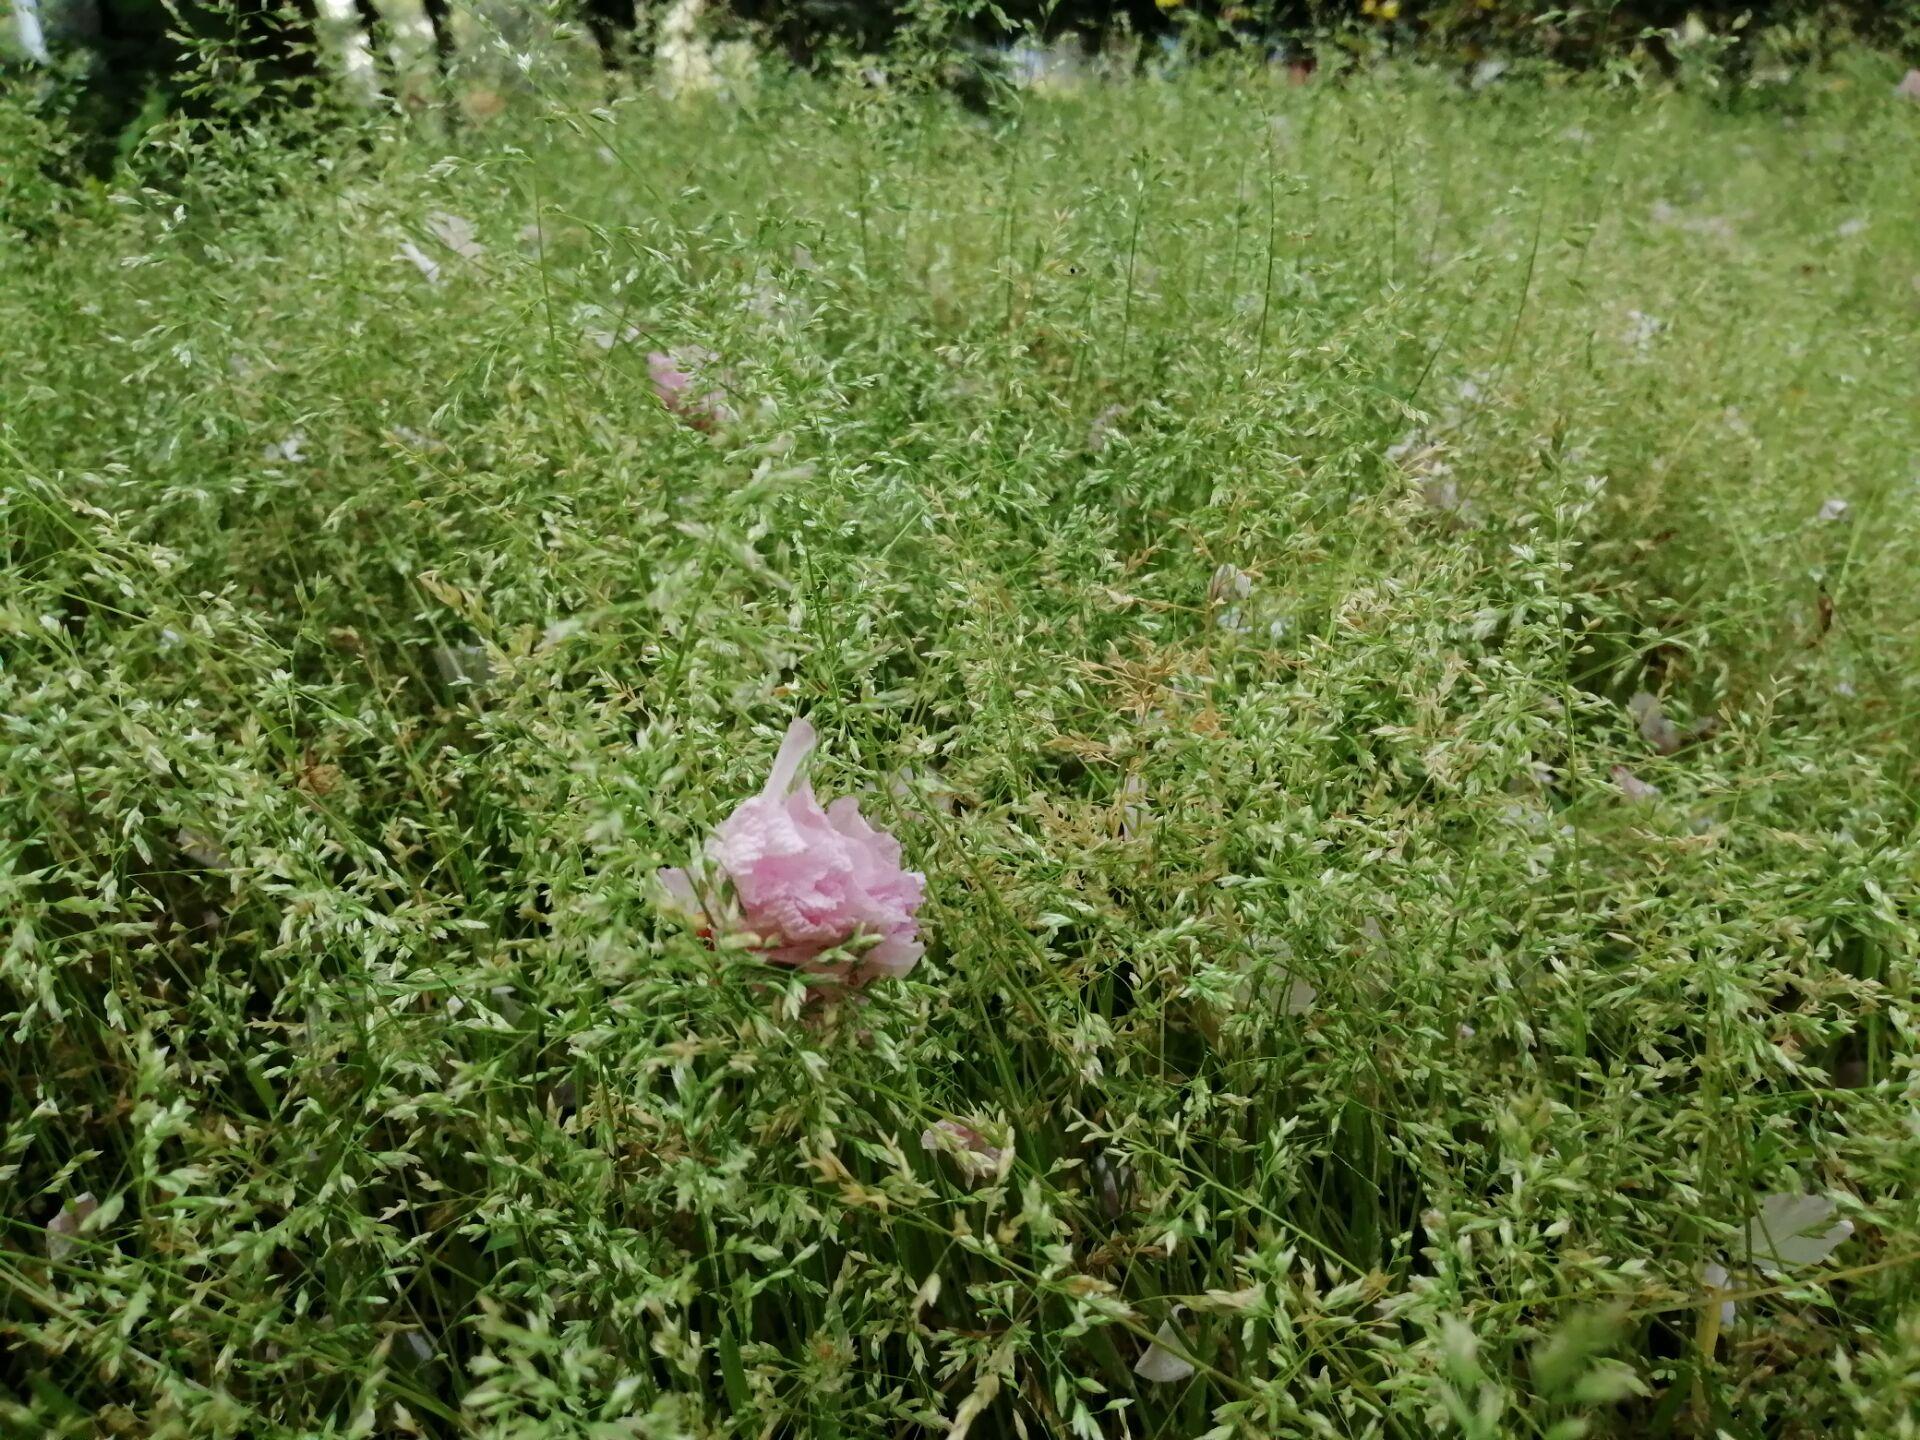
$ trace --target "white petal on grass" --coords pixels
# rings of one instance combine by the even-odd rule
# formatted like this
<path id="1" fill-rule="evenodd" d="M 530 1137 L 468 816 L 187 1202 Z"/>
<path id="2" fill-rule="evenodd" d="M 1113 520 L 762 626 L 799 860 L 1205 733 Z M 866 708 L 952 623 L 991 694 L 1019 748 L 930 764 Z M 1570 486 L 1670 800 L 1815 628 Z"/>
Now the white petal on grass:
<path id="1" fill-rule="evenodd" d="M 65 1205 L 46 1227 L 45 1246 L 48 1259 L 56 1263 L 62 1261 L 73 1249 L 82 1226 L 99 1209 L 99 1202 L 91 1192 L 86 1192 Z"/>
<path id="2" fill-rule="evenodd" d="M 1824 522 L 1834 522 L 1845 518 L 1850 510 L 1850 503 L 1845 499 L 1834 497 L 1826 500 L 1821 506 L 1817 514 L 1817 519 Z"/>
<path id="3" fill-rule="evenodd" d="M 1132 840 L 1145 825 L 1150 814 L 1145 803 L 1147 791 L 1143 777 L 1135 771 L 1125 778 L 1118 792 L 1119 810 L 1116 830 L 1121 839 Z"/>
<path id="4" fill-rule="evenodd" d="M 1185 1350 L 1185 1337 L 1170 1317 L 1158 1330 L 1153 1342 L 1134 1367 L 1135 1373 L 1154 1384 L 1177 1383 L 1195 1374 L 1195 1366 L 1175 1350 Z"/>
<path id="5" fill-rule="evenodd" d="M 1019 42 L 1005 50 L 1010 82 L 1017 88 L 1043 93 L 1063 93 L 1078 88 L 1085 80 L 1085 63 L 1077 44 L 1056 42 L 1048 44 Z"/>
<path id="6" fill-rule="evenodd" d="M 1249 597 L 1252 591 L 1252 577 L 1230 564 L 1224 563 L 1217 566 L 1210 579 L 1207 595 L 1209 603 L 1216 606 Z"/>
<path id="7" fill-rule="evenodd" d="M 425 433 L 404 425 L 394 425 L 388 432 L 392 439 L 415 450 L 427 452 L 445 450 L 445 442 Z"/>
<path id="8" fill-rule="evenodd" d="M 231 867 L 231 858 L 215 841 L 194 830 L 183 828 L 176 833 L 175 844 L 183 856 L 201 868 L 212 871 L 224 871 Z"/>
<path id="9" fill-rule="evenodd" d="M 1126 407 L 1116 404 L 1107 406 L 1096 415 L 1090 426 L 1085 446 L 1089 452 L 1097 454 L 1103 451 L 1114 434 L 1119 421 L 1126 415 Z"/>
<path id="10" fill-rule="evenodd" d="M 1441 466 L 1433 477 L 1423 482 L 1420 488 L 1421 498 L 1430 509 L 1443 513 L 1467 517 L 1470 509 L 1469 503 L 1463 499 L 1457 481 L 1445 472 L 1447 467 Z"/>
<path id="11" fill-rule="evenodd" d="M 263 459 L 271 463 L 303 463 L 307 457 L 304 449 L 305 437 L 303 432 L 294 431 L 281 441 L 271 443 L 263 448 Z"/>
<path id="12" fill-rule="evenodd" d="M 1729 1275 L 1725 1267 L 1717 1263 L 1708 1263 L 1702 1270 L 1703 1284 L 1709 1298 L 1729 1290 Z M 1719 1320 L 1723 1327 L 1732 1325 L 1737 1312 L 1737 1305 L 1732 1299 L 1722 1300 L 1719 1309 Z"/>
<path id="13" fill-rule="evenodd" d="M 1747 1231 L 1747 1246 L 1756 1263 L 1767 1269 L 1815 1264 L 1823 1260 L 1851 1235 L 1854 1227 L 1849 1219 L 1834 1220 L 1836 1206 L 1829 1197 L 1815 1194 L 1777 1193 L 1762 1198 Z"/>
<path id="14" fill-rule="evenodd" d="M 474 224 L 460 216 L 446 211 L 435 211 L 426 216 L 426 226 L 431 235 L 449 250 L 465 260 L 477 261 L 486 255 L 485 247 L 476 241 Z"/>
<path id="15" fill-rule="evenodd" d="M 411 240 L 405 240 L 400 243 L 396 258 L 405 260 L 414 265 L 430 284 L 438 284 L 441 277 L 441 266 L 439 262 L 427 254 Z"/>
<path id="16" fill-rule="evenodd" d="M 1668 327 L 1664 320 L 1636 309 L 1630 309 L 1627 313 L 1628 323 L 1624 336 L 1630 345 L 1644 349 Z"/>
<path id="17" fill-rule="evenodd" d="M 1610 777 L 1626 798 L 1637 803 L 1657 798 L 1661 793 L 1658 787 L 1640 779 L 1624 766 L 1616 765 L 1611 768 Z"/>
<path id="18" fill-rule="evenodd" d="M 618 330 L 611 328 L 617 322 L 610 312 L 596 304 L 584 304 L 575 308 L 573 318 L 583 338 L 600 350 L 611 351 L 616 344 L 633 342 L 641 338 L 642 330 L 637 324 L 628 324 Z"/>
<path id="19" fill-rule="evenodd" d="M 746 311 L 759 319 L 775 325 L 799 319 L 799 304 L 763 270 L 751 285 L 743 285 L 740 291 Z"/>
<path id="20" fill-rule="evenodd" d="M 1633 695 L 1627 703 L 1627 708 L 1636 720 L 1640 735 L 1662 755 L 1671 755 L 1681 748 L 1686 738 L 1682 730 L 1666 716 L 1658 699 L 1650 693 L 1642 691 Z"/>
<path id="21" fill-rule="evenodd" d="M 442 680 L 450 686 L 465 684 L 479 686 L 486 684 L 492 677 L 492 667 L 485 647 L 480 645 L 436 646 L 432 652 L 433 663 Z"/>
<path id="22" fill-rule="evenodd" d="M 47 46 L 41 21 L 38 0 L 12 0 L 15 36 L 21 50 L 34 64 L 51 65 L 52 58 Z"/>
<path id="23" fill-rule="evenodd" d="M 1475 67 L 1469 79 L 1470 88 L 1477 91 L 1486 88 L 1499 80 L 1509 69 L 1508 62 L 1498 59 L 1489 59 L 1479 62 Z"/>
<path id="24" fill-rule="evenodd" d="M 1124 1160 L 1115 1156 L 1112 1152 L 1103 1151 L 1094 1156 L 1089 1168 L 1095 1187 L 1097 1202 L 1102 1215 L 1110 1222 L 1117 1222 L 1127 1209 L 1133 1188 L 1133 1172 Z"/>
<path id="25" fill-rule="evenodd" d="M 933 772 L 922 769 L 907 768 L 888 773 L 886 787 L 894 799 L 909 808 L 923 808 L 928 812 L 951 816 L 957 812 L 957 797 Z"/>

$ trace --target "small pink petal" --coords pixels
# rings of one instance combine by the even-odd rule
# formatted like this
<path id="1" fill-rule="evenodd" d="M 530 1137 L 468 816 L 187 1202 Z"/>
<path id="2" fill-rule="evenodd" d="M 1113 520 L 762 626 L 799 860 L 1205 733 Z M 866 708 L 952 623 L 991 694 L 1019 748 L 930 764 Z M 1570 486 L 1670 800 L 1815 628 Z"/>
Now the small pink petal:
<path id="1" fill-rule="evenodd" d="M 100 1207 L 94 1195 L 88 1191 L 65 1205 L 46 1226 L 45 1243 L 48 1258 L 56 1263 L 62 1261 L 73 1249 L 82 1228 L 86 1222 Z"/>
<path id="2" fill-rule="evenodd" d="M 705 347 L 689 347 L 673 352 L 650 352 L 648 356 L 649 377 L 656 394 L 665 408 L 695 428 L 709 431 L 734 421 L 738 416 L 728 404 L 724 388 L 702 388 L 705 377 L 720 358 Z M 724 374 L 715 374 L 714 379 L 724 382 Z"/>
<path id="3" fill-rule="evenodd" d="M 992 1127 L 1003 1133 L 1003 1143 L 997 1143 L 973 1125 L 951 1118 L 938 1121 L 918 1137 L 924 1150 L 949 1156 L 969 1184 L 984 1180 L 1003 1178 L 1010 1169 L 1013 1156 L 1011 1131 L 1004 1125 Z"/>
<path id="4" fill-rule="evenodd" d="M 1624 766 L 1615 764 L 1610 771 L 1610 777 L 1625 797 L 1632 801 L 1642 802 L 1657 798 L 1660 792 L 1657 786 L 1642 780 Z"/>
<path id="5" fill-rule="evenodd" d="M 1650 693 L 1642 691 L 1634 694 L 1628 701 L 1627 708 L 1636 721 L 1640 735 L 1662 755 L 1672 755 L 1683 746 L 1687 737 L 1673 721 L 1666 716 L 1659 700 Z"/>
<path id="6" fill-rule="evenodd" d="M 484 258 L 486 248 L 476 241 L 474 225 L 465 218 L 449 212 L 435 210 L 426 217 L 426 228 L 436 240 L 463 259 L 472 261 Z"/>

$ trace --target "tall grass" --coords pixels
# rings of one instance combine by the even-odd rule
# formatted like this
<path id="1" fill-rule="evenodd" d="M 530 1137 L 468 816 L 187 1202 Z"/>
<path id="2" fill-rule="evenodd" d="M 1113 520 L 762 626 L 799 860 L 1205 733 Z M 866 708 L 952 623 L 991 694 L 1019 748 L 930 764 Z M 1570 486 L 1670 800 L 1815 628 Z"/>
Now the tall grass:
<path id="1" fill-rule="evenodd" d="M 8 561 L 0 586 L 1 1321 L 10 1433 L 165 1436 L 1465 1436 L 1913 1434 L 1920 1357 L 1915 774 L 1920 355 L 1920 117 L 1864 59 L 1764 112 L 1578 86 L 1464 93 L 1411 70 L 1298 89 L 1225 70 L 1019 101 L 985 119 L 917 94 L 766 79 L 722 104 L 543 91 L 477 126 L 375 125 L 290 146 L 266 128 L 203 134 L 187 160 L 96 194 L 17 188 L 0 257 L 0 480 Z M 821 791 L 860 793 L 928 877 L 927 957 L 910 977 L 839 1004 L 665 916 L 654 879 L 761 782 L 786 722 L 804 712 L 822 731 Z M 723 356 L 738 422 L 703 435 L 653 398 L 646 352 L 696 346 Z M 1764 1265 L 1750 1222 L 1790 1194 L 1854 1228 L 1825 1258 Z M 1006 1178 L 971 1178 L 918 1136 L 949 1117 L 1012 1138 Z M 469 221 L 484 254 L 459 255 L 437 213 Z"/>

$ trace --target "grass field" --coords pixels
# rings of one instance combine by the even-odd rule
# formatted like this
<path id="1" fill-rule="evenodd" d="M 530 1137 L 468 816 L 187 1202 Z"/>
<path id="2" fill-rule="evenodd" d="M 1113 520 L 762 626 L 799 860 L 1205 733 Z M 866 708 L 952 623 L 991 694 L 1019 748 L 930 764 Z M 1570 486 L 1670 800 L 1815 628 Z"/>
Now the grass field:
<path id="1" fill-rule="evenodd" d="M 1914 1436 L 1920 1407 L 1920 811 L 1920 111 L 1867 59 L 1759 105 L 1585 86 L 1459 89 L 1413 70 L 1295 88 L 1222 72 L 1030 98 L 988 119 L 904 92 L 765 82 L 742 103 L 515 98 L 481 124 L 378 123 L 298 148 L 265 131 L 218 135 L 146 187 L 0 193 L 0 425 L 0 1023 L 0 1433 L 26 1436 L 945 1437 Z M 855 795 L 926 879 L 917 968 L 846 994 L 675 913 L 657 879 L 765 782 L 788 723 L 806 715 L 821 796 Z M 660 403 L 649 352 L 701 371 L 690 406 Z"/>

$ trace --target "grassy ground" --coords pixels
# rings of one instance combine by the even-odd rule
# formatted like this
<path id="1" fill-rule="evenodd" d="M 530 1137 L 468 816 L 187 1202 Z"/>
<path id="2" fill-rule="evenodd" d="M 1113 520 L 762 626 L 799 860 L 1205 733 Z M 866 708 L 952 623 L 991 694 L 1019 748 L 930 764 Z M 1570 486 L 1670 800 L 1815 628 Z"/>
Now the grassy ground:
<path id="1" fill-rule="evenodd" d="M 1411 73 L 1295 89 L 1204 76 L 1034 100 L 990 122 L 893 93 L 765 86 L 748 106 L 515 102 L 488 124 L 291 151 L 269 137 L 225 136 L 173 180 L 92 200 L 16 187 L 0 264 L 0 479 L 8 563 L 0 582 L 1 1428 L 20 1435 L 581 1437 L 1911 1435 L 1920 1399 L 1920 1022 L 1915 1015 L 1920 497 L 1920 114 L 1866 64 L 1763 109 L 1585 89 L 1458 92 Z M 783 729 L 804 712 L 821 730 L 820 791 L 858 792 L 929 879 L 921 966 L 842 1005 L 664 915 L 653 878 L 762 783 Z M 645 352 L 694 345 L 721 355 L 737 420 L 705 435 L 654 399 Z M 918 1138 L 951 1117 L 1011 1146 L 1005 1174 L 974 1176 Z"/>

